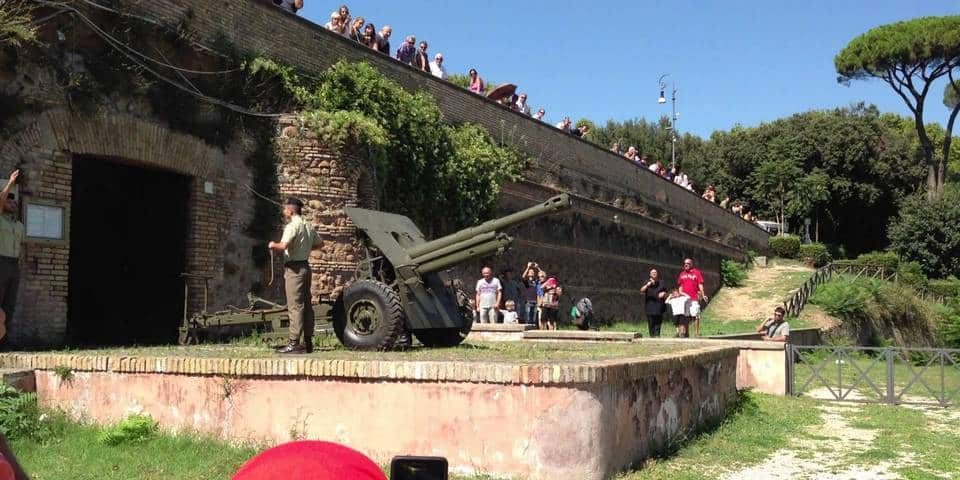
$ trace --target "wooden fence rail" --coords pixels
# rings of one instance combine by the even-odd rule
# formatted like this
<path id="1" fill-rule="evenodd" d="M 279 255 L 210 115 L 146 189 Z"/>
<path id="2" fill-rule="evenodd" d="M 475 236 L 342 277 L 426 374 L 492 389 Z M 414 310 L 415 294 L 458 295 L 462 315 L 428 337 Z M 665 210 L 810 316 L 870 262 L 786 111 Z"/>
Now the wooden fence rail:
<path id="1" fill-rule="evenodd" d="M 831 263 L 816 270 L 792 296 L 783 303 L 787 316 L 798 316 L 812 295 L 816 287 L 828 281 L 836 274 L 851 275 L 855 278 L 876 278 L 884 281 L 899 282 L 899 277 L 896 271 L 892 271 L 881 265 L 863 264 L 835 264 Z M 943 296 L 915 287 L 919 298 L 944 304 L 945 300 Z"/>

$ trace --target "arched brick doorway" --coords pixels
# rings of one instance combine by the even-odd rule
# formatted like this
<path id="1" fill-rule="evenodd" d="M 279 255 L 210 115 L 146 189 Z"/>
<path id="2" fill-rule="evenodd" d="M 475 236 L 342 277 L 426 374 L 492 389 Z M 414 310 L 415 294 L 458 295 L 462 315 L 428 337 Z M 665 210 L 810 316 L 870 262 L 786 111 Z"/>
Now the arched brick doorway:
<path id="1" fill-rule="evenodd" d="M 117 266 L 117 256 L 151 255 L 158 247 L 149 241 L 137 242 L 137 236 L 152 236 L 151 229 L 135 228 L 139 222 L 170 222 L 151 214 L 150 201 L 139 203 L 142 214 L 128 213 L 130 222 L 117 222 L 118 227 L 127 227 L 125 244 L 110 238 L 121 230 L 104 231 L 98 252 L 72 249 L 74 230 L 86 228 L 86 222 L 71 222 L 73 202 L 112 182 L 101 177 L 99 182 L 74 178 L 75 168 L 82 163 L 93 169 L 92 177 L 117 175 L 115 183 L 142 182 L 140 190 L 114 189 L 111 199 L 116 202 L 130 201 L 134 190 L 144 200 L 154 200 L 157 191 L 169 191 L 170 211 L 181 211 L 186 218 L 178 245 L 180 264 L 187 271 L 212 271 L 219 255 L 217 238 L 220 227 L 214 211 L 219 191 L 224 190 L 219 175 L 223 168 L 223 153 L 196 138 L 172 131 L 161 125 L 126 115 L 80 116 L 64 111 L 48 111 L 39 115 L 38 121 L 11 137 L 0 150 L 0 167 L 6 172 L 19 167 L 26 172 L 21 191 L 22 204 L 42 205 L 61 217 L 63 231 L 60 238 L 36 238 L 28 236 L 21 261 L 22 275 L 17 313 L 11 325 L 11 343 L 18 345 L 58 345 L 66 343 L 70 316 L 70 289 L 73 282 L 83 282 L 107 292 L 118 282 L 129 282 L 130 278 L 109 278 L 109 268 L 95 269 L 101 257 L 103 265 Z M 87 343 L 118 343 L 128 339 L 143 341 L 143 335 L 126 336 L 116 330 L 125 328 L 116 322 L 98 323 L 96 318 L 85 318 L 81 324 L 85 332 L 112 331 L 113 336 L 85 337 Z M 136 319 L 150 307 L 150 289 L 148 285 L 132 303 L 109 303 L 101 306 L 101 311 Z M 97 257 L 82 279 L 70 273 L 73 254 Z M 165 290 L 182 292 L 183 284 L 180 278 L 165 278 Z M 101 220 L 86 205 L 82 220 Z M 183 294 L 179 292 L 176 302 L 182 312 Z M 203 300 L 192 296 L 187 303 L 192 306 Z M 83 231 L 89 243 L 96 232 Z M 133 304 L 141 304 L 141 310 L 130 311 Z M 168 340 L 157 335 L 153 341 Z M 88 309 L 84 315 L 97 315 Z M 168 305 L 170 299 L 158 299 Z"/>

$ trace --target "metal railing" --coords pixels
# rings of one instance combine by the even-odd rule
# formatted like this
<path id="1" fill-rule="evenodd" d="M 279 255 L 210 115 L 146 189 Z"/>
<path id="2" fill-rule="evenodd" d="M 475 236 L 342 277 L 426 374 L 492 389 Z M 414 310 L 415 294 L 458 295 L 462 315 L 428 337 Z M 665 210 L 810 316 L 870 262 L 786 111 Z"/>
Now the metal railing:
<path id="1" fill-rule="evenodd" d="M 891 270 L 882 265 L 845 263 L 837 264 L 831 263 L 816 270 L 806 282 L 785 301 L 783 305 L 787 312 L 787 316 L 797 316 L 805 306 L 817 286 L 828 281 L 836 274 L 851 275 L 854 279 L 861 278 L 874 278 L 885 281 L 899 282 L 899 276 L 896 270 Z M 941 304 L 945 302 L 945 297 L 914 285 L 918 297 L 922 300 L 934 301 Z"/>
<path id="2" fill-rule="evenodd" d="M 787 357 L 788 393 L 795 396 L 807 395 L 831 400 L 870 403 L 933 405 L 945 406 L 958 404 L 960 400 L 960 349 L 828 346 L 787 345 Z"/>
<path id="3" fill-rule="evenodd" d="M 817 286 L 830 280 L 833 273 L 833 267 L 831 263 L 816 270 L 792 296 L 783 304 L 788 316 L 798 316 L 804 307 Z"/>

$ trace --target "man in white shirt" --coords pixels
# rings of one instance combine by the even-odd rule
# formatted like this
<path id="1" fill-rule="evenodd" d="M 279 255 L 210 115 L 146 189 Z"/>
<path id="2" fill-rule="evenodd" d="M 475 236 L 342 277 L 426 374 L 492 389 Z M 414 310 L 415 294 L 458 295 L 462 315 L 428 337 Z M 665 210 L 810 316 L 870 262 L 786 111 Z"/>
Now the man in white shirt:
<path id="1" fill-rule="evenodd" d="M 447 73 L 445 67 L 442 66 L 443 61 L 443 57 L 441 53 L 437 53 L 435 56 L 435 60 L 429 64 L 430 70 L 433 76 L 442 79 L 447 79 Z"/>
<path id="2" fill-rule="evenodd" d="M 479 323 L 497 323 L 498 312 L 502 299 L 502 294 L 503 290 L 499 280 L 493 276 L 491 267 L 484 267 L 482 270 L 482 278 L 477 282 L 475 303 L 477 312 L 479 317 Z"/>

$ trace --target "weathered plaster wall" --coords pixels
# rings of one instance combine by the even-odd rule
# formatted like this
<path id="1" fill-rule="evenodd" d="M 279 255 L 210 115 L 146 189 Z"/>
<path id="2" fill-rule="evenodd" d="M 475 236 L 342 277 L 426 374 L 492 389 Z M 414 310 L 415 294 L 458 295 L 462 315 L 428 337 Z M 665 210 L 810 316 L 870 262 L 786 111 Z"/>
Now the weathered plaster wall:
<path id="1" fill-rule="evenodd" d="M 437 455 L 447 457 L 454 471 L 540 479 L 603 479 L 638 462 L 660 448 L 722 418 L 735 398 L 736 348 L 714 347 L 637 359 L 577 363 L 567 362 L 523 365 L 447 362 L 396 362 L 295 359 L 134 358 L 12 354 L 0 356 L 0 366 L 36 368 L 37 393 L 42 406 L 62 409 L 72 416 L 103 423 L 114 422 L 131 413 L 149 413 L 164 429 L 198 431 L 236 440 L 258 439 L 276 443 L 296 437 L 337 441 L 357 449 L 383 464 L 396 455 Z M 72 379 L 63 381 L 51 370 L 59 364 L 75 369 Z"/>

